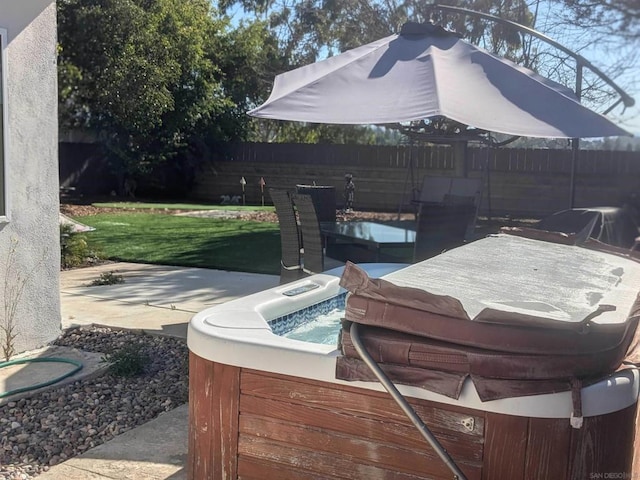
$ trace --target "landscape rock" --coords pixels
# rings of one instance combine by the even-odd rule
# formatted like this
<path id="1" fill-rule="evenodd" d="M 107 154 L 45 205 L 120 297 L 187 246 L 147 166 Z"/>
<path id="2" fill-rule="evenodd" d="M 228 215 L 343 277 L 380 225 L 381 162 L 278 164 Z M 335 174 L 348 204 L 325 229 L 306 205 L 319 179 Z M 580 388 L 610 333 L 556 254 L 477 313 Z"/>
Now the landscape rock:
<path id="1" fill-rule="evenodd" d="M 110 355 L 126 345 L 134 344 L 151 359 L 142 375 L 134 377 L 118 377 L 108 373 L 96 378 L 87 379 L 48 390 L 0 407 L 0 419 L 10 419 L 10 421 L 0 421 L 0 480 L 33 479 L 50 467 L 84 452 L 187 402 L 188 396 L 188 350 L 184 340 L 100 327 L 83 327 L 65 331 L 55 344 Z"/>

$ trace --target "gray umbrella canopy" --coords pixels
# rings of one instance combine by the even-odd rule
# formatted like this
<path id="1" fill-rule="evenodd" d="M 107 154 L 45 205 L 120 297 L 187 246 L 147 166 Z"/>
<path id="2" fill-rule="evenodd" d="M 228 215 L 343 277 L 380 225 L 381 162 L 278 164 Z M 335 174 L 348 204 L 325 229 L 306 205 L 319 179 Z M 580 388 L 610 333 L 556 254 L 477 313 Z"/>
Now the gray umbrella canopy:
<path id="1" fill-rule="evenodd" d="M 324 60 L 277 76 L 269 100 L 248 114 L 256 117 L 317 123 L 350 124 L 383 124 L 405 122 L 440 116 L 483 130 L 513 135 L 546 138 L 579 138 L 630 135 L 605 117 L 581 105 L 570 89 L 462 40 L 454 34 L 434 25 L 409 23 L 404 25 L 399 35 L 393 35 Z"/>

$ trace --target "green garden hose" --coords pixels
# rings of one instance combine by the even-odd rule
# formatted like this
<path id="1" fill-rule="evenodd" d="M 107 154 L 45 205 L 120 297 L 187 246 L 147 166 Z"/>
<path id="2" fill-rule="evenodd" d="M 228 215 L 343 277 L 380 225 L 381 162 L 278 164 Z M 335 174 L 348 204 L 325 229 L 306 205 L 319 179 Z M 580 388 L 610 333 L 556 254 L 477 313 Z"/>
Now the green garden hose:
<path id="1" fill-rule="evenodd" d="M 78 361 L 70 359 L 53 357 L 41 357 L 43 358 L 21 359 L 4 362 L 0 362 L 0 369 L 9 366 L 30 363 L 67 363 L 75 366 L 75 368 L 61 376 L 48 381 L 25 387 L 19 388 L 5 392 L 0 392 L 0 398 L 8 397 L 15 394 L 33 390 L 51 385 L 56 383 L 74 374 L 83 368 L 83 364 Z"/>

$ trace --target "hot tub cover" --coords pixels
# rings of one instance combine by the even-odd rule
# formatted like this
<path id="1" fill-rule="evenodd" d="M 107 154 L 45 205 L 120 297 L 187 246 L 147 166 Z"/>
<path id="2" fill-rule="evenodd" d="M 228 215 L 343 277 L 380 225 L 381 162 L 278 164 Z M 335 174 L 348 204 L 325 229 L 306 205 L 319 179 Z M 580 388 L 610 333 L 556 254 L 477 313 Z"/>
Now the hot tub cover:
<path id="1" fill-rule="evenodd" d="M 475 242 L 412 266 L 381 279 L 371 279 L 357 265 L 347 264 L 340 284 L 349 291 L 345 315 L 347 321 L 361 323 L 362 340 L 368 351 L 393 381 L 422 387 L 457 399 L 465 377 L 471 377 L 482 400 L 561 391 L 575 388 L 579 383 L 590 383 L 638 359 L 636 328 L 639 315 L 640 264 L 632 259 L 600 251 L 501 234 Z M 342 356 L 337 360 L 336 378 L 348 380 L 374 380 L 373 376 L 359 360 L 347 329 L 343 328 L 341 339 Z"/>

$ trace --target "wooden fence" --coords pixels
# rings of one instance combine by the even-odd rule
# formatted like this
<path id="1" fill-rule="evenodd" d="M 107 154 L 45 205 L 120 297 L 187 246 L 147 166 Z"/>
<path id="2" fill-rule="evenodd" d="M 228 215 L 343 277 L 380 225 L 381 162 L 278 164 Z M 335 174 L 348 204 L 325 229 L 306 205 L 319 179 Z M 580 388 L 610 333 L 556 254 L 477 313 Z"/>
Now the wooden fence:
<path id="1" fill-rule="evenodd" d="M 352 173 L 356 187 L 355 209 L 397 210 L 410 208 L 412 197 L 420 187 L 425 175 L 456 175 L 460 170 L 456 165 L 453 148 L 447 146 L 425 147 L 391 146 L 275 144 L 239 144 L 222 147 L 198 177 L 193 193 L 195 198 L 217 202 L 222 194 L 241 195 L 240 178 L 246 179 L 245 196 L 247 203 L 257 204 L 261 202 L 260 179 L 264 179 L 267 187 L 293 188 L 299 183 L 335 186 L 338 205 L 341 205 L 345 173 Z M 481 210 L 486 213 L 542 215 L 568 207 L 570 199 L 570 186 L 572 155 L 570 150 L 468 148 L 464 157 L 463 169 L 470 176 L 483 178 L 484 189 Z M 640 191 L 640 152 L 585 151 L 580 151 L 575 184 L 575 206 L 618 205 L 629 192 Z"/>
<path id="2" fill-rule="evenodd" d="M 356 187 L 355 208 L 393 211 L 410 209 L 412 196 L 416 194 L 425 175 L 459 175 L 462 170 L 471 177 L 482 177 L 484 186 L 481 210 L 486 214 L 543 215 L 569 206 L 572 156 L 570 150 L 468 148 L 458 162 L 453 148 L 446 146 L 427 147 L 302 144 L 241 143 L 220 145 L 203 163 L 190 196 L 195 200 L 219 203 L 222 195 L 242 195 L 241 177 L 247 181 L 244 190 L 246 204 L 269 203 L 268 187 L 293 188 L 298 184 L 335 186 L 337 205 L 341 207 L 345 173 L 352 173 Z M 617 205 L 632 192 L 640 193 L 640 152 L 582 150 L 578 161 L 575 183 L 575 206 Z M 105 171 L 105 161 L 82 145 L 61 144 L 60 155 L 61 186 L 76 186 L 87 194 L 106 193 L 111 189 L 118 191 L 114 178 L 109 178 Z M 266 184 L 263 191 L 260 186 L 262 178 Z"/>

